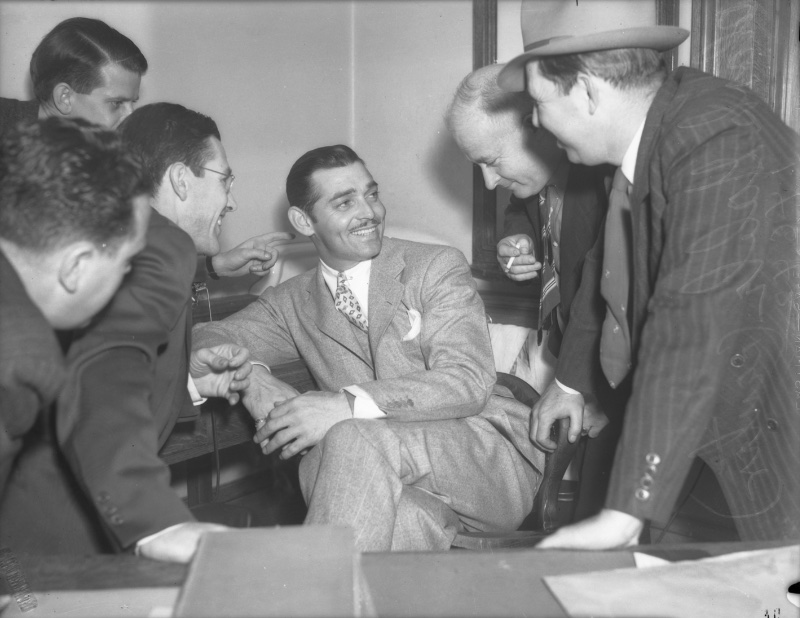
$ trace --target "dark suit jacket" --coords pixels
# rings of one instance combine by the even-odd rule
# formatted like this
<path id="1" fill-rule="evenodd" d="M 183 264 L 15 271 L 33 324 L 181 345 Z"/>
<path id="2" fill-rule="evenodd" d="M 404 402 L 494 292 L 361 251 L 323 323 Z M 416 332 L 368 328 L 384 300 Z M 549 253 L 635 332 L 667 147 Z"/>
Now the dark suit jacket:
<path id="1" fill-rule="evenodd" d="M 170 487 L 168 467 L 157 454 L 180 414 L 194 415 L 186 386 L 191 318 L 191 284 L 196 268 L 196 252 L 190 236 L 155 211 L 151 212 L 147 248 L 133 259 L 133 268 L 112 301 L 85 331 L 76 334 L 68 351 L 69 376 L 59 399 L 53 435 L 46 437 L 31 456 L 28 484 L 39 487 L 40 500 L 53 506 L 52 510 L 40 505 L 35 511 L 23 512 L 32 505 L 21 497 L 36 498 L 32 491 L 19 488 L 20 502 L 0 511 L 3 534 L 17 535 L 13 547 L 27 551 L 93 552 L 129 548 L 136 540 L 177 523 L 194 520 L 189 510 Z M 55 453 L 55 439 L 60 446 L 64 461 Z"/>
<path id="2" fill-rule="evenodd" d="M 391 420 L 408 421 L 453 419 L 481 414 L 539 470 L 543 470 L 543 455 L 529 440 L 529 409 L 512 398 L 493 393 L 496 376 L 484 308 L 463 254 L 452 248 L 384 238 L 381 252 L 372 262 L 369 291 L 369 340 L 360 341 L 347 319 L 335 309 L 332 297 L 318 267 L 267 290 L 248 307 L 221 321 L 196 326 L 194 347 L 204 347 L 232 341 L 250 348 L 253 358 L 271 364 L 303 358 L 320 389 L 335 392 L 352 384 L 362 388 Z M 413 310 L 420 316 L 420 330 L 411 337 Z"/>
<path id="3" fill-rule="evenodd" d="M 569 320 L 570 309 L 581 282 L 585 256 L 594 244 L 605 217 L 608 204 L 608 185 L 614 169 L 609 166 L 588 167 L 576 164 L 569 164 L 566 187 L 562 188 L 564 195 L 560 236 L 560 258 L 559 289 L 563 316 L 566 324 Z M 531 236 L 537 257 L 543 255 L 541 232 L 544 222 L 540 221 L 538 194 L 527 199 L 512 198 L 506 210 L 504 220 L 504 235 L 525 233 Z M 551 337 L 548 344 L 551 350 L 557 357 L 560 338 Z"/>
<path id="4" fill-rule="evenodd" d="M 23 437 L 30 431 L 42 411 L 54 401 L 63 383 L 65 372 L 63 356 L 54 332 L 40 311 L 29 298 L 14 268 L 0 250 L 0 502 L 3 498 L 6 481 L 16 456 L 22 446 Z"/>
<path id="5" fill-rule="evenodd" d="M 646 519 L 667 520 L 695 455 L 701 456 L 717 475 L 742 539 L 800 538 L 800 411 L 796 394 L 797 344 L 800 339 L 797 298 L 797 239 L 800 140 L 751 90 L 684 67 L 674 72 L 661 87 L 648 113 L 639 150 L 632 197 L 633 251 L 633 390 L 625 415 L 625 428 L 615 459 L 607 506 Z M 564 341 L 568 354 L 580 354 L 579 348 Z M 602 247 L 591 259 L 602 261 Z"/>

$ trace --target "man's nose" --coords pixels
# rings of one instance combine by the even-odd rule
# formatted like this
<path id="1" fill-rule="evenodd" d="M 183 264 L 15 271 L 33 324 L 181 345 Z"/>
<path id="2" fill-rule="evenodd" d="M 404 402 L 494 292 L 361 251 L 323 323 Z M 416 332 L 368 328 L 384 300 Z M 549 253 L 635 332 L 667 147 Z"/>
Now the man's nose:
<path id="1" fill-rule="evenodd" d="M 493 190 L 498 185 L 500 178 L 494 171 L 484 164 L 480 165 L 485 184 L 488 190 Z"/>
<path id="2" fill-rule="evenodd" d="M 238 203 L 233 195 L 232 191 L 228 190 L 227 196 L 226 211 L 234 211 L 238 209 Z"/>

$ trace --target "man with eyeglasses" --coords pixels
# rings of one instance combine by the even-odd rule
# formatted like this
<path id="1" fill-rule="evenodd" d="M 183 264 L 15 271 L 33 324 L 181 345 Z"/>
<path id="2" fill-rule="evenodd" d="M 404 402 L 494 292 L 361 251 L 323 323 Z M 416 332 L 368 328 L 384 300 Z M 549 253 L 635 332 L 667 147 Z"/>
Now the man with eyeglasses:
<path id="1" fill-rule="evenodd" d="M 109 306 L 92 326 L 75 334 L 68 350 L 73 388 L 59 397 L 57 415 L 64 429 L 59 435 L 59 446 L 69 466 L 61 465 L 55 453 L 50 453 L 50 469 L 30 479 L 28 496 L 40 496 L 38 506 L 21 499 L 6 501 L 13 512 L 0 513 L 0 543 L 13 538 L 15 550 L 30 553 L 98 553 L 132 550 L 150 558 L 183 562 L 190 560 L 202 532 L 219 526 L 199 523 L 171 487 L 168 467 L 157 454 L 179 418 L 194 419 L 203 396 L 225 395 L 232 404 L 239 398 L 235 390 L 246 384 L 250 368 L 246 350 L 235 345 L 195 351 L 190 360 L 191 290 L 198 254 L 212 256 L 220 250 L 219 237 L 224 217 L 238 206 L 231 192 L 233 177 L 215 122 L 207 117 L 177 104 L 161 103 L 142 107 L 131 114 L 119 127 L 125 145 L 141 160 L 151 211 L 146 248 L 133 260 L 131 272 Z"/>

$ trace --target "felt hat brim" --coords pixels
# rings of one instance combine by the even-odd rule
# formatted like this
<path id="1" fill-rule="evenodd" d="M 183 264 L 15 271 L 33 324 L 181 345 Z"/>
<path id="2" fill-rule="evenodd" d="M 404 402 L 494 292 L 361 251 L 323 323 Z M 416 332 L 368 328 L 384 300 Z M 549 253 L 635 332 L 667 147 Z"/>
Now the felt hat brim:
<path id="1" fill-rule="evenodd" d="M 563 36 L 540 40 L 525 46 L 525 52 L 510 61 L 498 76 L 498 85 L 504 90 L 511 92 L 520 92 L 526 89 L 525 67 L 529 61 L 542 57 L 629 48 L 645 48 L 664 51 L 674 48 L 684 41 L 690 35 L 687 30 L 674 26 L 647 26 L 606 31 L 577 36 Z"/>

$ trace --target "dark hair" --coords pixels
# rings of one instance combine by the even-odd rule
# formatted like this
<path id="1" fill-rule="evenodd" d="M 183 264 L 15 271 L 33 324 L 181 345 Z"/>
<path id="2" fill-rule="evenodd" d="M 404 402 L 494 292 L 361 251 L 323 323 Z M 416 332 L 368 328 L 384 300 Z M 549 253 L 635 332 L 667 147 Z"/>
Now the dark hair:
<path id="1" fill-rule="evenodd" d="M 656 50 L 643 48 L 627 48 L 603 51 L 545 57 L 537 59 L 540 75 L 558 84 L 561 94 L 568 94 L 577 81 L 578 73 L 584 73 L 596 76 L 609 82 L 614 86 L 623 90 L 633 88 L 659 87 L 666 77 L 666 65 L 662 54 Z"/>
<path id="2" fill-rule="evenodd" d="M 205 175 L 202 167 L 213 155 L 213 150 L 208 138 L 221 139 L 216 123 L 209 117 L 180 105 L 171 103 L 155 103 L 136 109 L 117 127 L 126 145 L 132 153 L 140 159 L 143 168 L 146 188 L 151 197 L 155 195 L 166 171 L 173 163 L 180 162 L 186 164 L 197 177 Z"/>
<path id="3" fill-rule="evenodd" d="M 306 213 L 312 215 L 313 205 L 320 197 L 312 181 L 313 174 L 318 170 L 345 167 L 354 163 L 363 161 L 352 149 L 344 145 L 334 145 L 317 148 L 309 151 L 302 155 L 293 165 L 286 179 L 286 193 L 290 205 L 298 207 Z"/>
<path id="4" fill-rule="evenodd" d="M 78 119 L 71 120 L 52 117 L 44 120 L 20 124 L 5 133 L 0 141 L 0 237 L 23 249 L 39 252 L 48 252 L 79 240 L 87 240 L 113 254 L 122 242 L 134 233 L 133 198 L 145 194 L 139 164 L 123 148 L 119 134 Z"/>
<path id="5" fill-rule="evenodd" d="M 46 35 L 34 51 L 30 64 L 30 73 L 36 98 L 43 104 L 50 101 L 53 90 L 58 83 L 67 83 L 78 93 L 87 94 L 103 84 L 103 79 L 99 71 L 106 65 L 117 64 L 126 70 L 141 75 L 147 71 L 148 63 L 139 49 L 131 40 L 100 20 L 76 17 L 61 22 Z"/>

